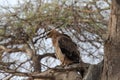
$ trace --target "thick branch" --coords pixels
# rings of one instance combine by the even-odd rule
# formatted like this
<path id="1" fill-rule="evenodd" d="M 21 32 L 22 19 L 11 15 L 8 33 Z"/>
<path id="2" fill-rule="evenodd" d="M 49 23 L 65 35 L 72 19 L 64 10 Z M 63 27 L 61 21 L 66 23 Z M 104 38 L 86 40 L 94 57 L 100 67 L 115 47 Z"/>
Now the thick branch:
<path id="1" fill-rule="evenodd" d="M 41 59 L 42 59 L 46 57 L 51 57 L 56 58 L 55 53 L 45 53 L 41 55 L 38 55 L 40 60 Z"/>
<path id="2" fill-rule="evenodd" d="M 103 61 L 97 65 L 91 65 L 88 70 L 88 71 L 83 79 L 84 80 L 100 80 L 102 72 L 103 66 Z"/>
<path id="3" fill-rule="evenodd" d="M 52 79 L 59 80 L 57 79 L 67 80 L 65 79 L 72 80 L 78 78 L 80 79 L 78 80 L 82 80 L 82 79 L 81 75 L 77 73 L 78 68 L 84 67 L 88 67 L 88 64 L 84 64 L 82 65 L 78 64 L 74 64 L 66 67 L 58 67 L 51 69 L 48 70 L 40 73 L 39 72 L 27 73 L 20 72 L 12 70 L 5 69 L 3 73 L 8 73 L 13 74 L 17 76 L 32 77 L 33 79 L 37 79 L 37 78 L 45 80 L 48 79 L 54 80 Z M 71 79 L 71 75 L 75 75 L 72 77 Z M 68 75 L 68 77 L 65 76 Z"/>

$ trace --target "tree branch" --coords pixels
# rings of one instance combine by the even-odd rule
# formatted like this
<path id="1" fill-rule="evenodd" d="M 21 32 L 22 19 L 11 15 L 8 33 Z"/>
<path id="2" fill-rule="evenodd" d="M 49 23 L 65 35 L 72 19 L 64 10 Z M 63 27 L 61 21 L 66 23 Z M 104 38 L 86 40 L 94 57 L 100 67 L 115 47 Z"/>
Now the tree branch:
<path id="1" fill-rule="evenodd" d="M 41 55 L 38 55 L 40 60 L 41 59 L 42 59 L 46 57 L 51 57 L 56 58 L 55 53 L 45 53 Z"/>
<path id="2" fill-rule="evenodd" d="M 38 78 L 41 79 L 45 80 L 48 79 L 54 80 L 55 77 L 55 80 L 59 79 L 57 78 L 62 79 L 63 77 L 60 76 L 64 76 L 64 78 L 67 73 L 68 76 L 71 76 L 71 73 L 73 75 L 77 75 L 75 76 L 71 79 L 68 79 L 71 80 L 74 78 L 76 78 L 76 76 L 80 78 L 80 80 L 81 80 L 81 78 L 80 74 L 77 73 L 77 69 L 83 67 L 88 67 L 88 64 L 82 64 L 84 65 L 76 64 L 72 64 L 74 65 L 70 65 L 65 67 L 60 67 L 52 68 L 46 71 L 40 73 L 38 72 L 28 73 L 16 71 L 9 69 L 3 69 L 4 71 L 0 73 L 9 73 L 17 76 L 32 77 L 34 79 Z"/>
<path id="3" fill-rule="evenodd" d="M 103 60 L 102 62 L 96 65 L 91 65 L 88 70 L 84 78 L 82 79 L 85 80 L 102 80 L 100 79 L 101 77 L 103 66 Z"/>

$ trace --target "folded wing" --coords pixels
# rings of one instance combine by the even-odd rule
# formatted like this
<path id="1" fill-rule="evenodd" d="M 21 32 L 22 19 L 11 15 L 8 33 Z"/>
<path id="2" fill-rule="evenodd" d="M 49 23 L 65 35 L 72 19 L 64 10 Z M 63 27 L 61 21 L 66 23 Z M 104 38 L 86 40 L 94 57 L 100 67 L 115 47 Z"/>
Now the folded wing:
<path id="1" fill-rule="evenodd" d="M 79 63 L 80 58 L 80 54 L 77 48 L 77 46 L 72 40 L 70 37 L 64 34 L 59 38 L 58 43 L 58 44 L 61 50 L 62 54 L 63 54 L 70 60 L 76 63 Z"/>

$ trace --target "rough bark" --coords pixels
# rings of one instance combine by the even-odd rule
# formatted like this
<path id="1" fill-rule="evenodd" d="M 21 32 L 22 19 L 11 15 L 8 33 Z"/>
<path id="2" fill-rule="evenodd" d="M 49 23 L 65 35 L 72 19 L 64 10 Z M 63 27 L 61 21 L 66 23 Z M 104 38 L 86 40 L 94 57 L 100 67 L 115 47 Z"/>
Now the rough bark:
<path id="1" fill-rule="evenodd" d="M 109 21 L 108 32 L 108 38 L 106 42 L 105 43 L 104 50 L 105 54 L 104 61 L 104 65 L 102 77 L 102 80 L 120 80 L 120 0 L 112 0 L 111 12 L 110 23 Z"/>
<path id="2" fill-rule="evenodd" d="M 30 76 L 35 80 L 82 80 L 83 76 L 81 75 L 82 74 L 78 72 L 82 70 L 81 69 L 83 70 L 83 68 L 86 68 L 90 65 L 86 64 L 83 63 L 82 65 L 78 64 L 75 64 L 64 67 L 57 67 L 53 69 L 50 69 L 44 72 L 40 73 L 36 73 L 35 75 L 33 74 Z"/>
<path id="3" fill-rule="evenodd" d="M 84 64 L 83 62 L 83 65 L 81 65 L 77 64 L 66 67 L 65 68 L 59 67 L 52 69 L 50 69 L 44 72 L 40 73 L 35 73 L 30 76 L 35 80 L 100 80 L 101 78 L 102 71 L 103 67 L 103 62 L 102 62 L 96 65 L 91 65 L 88 69 L 89 64 Z M 78 74 L 79 70 L 80 71 L 84 69 L 86 71 L 84 75 L 83 73 L 84 77 L 83 78 L 82 73 Z"/>
<path id="4" fill-rule="evenodd" d="M 45 72 L 47 74 L 45 75 L 49 77 L 47 78 L 48 77 L 41 79 L 43 78 L 39 78 L 37 79 L 37 78 L 33 80 L 83 80 L 81 79 L 83 78 L 79 75 L 81 74 L 79 74 L 75 71 L 64 71 L 66 72 L 62 71 L 64 72 L 59 71 L 47 70 L 49 71 Z"/>
<path id="5" fill-rule="evenodd" d="M 41 72 L 41 68 L 40 59 L 38 55 L 33 55 L 32 60 L 34 64 L 33 63 L 34 67 L 34 71 L 37 72 Z"/>
<path id="6" fill-rule="evenodd" d="M 101 78 L 102 71 L 103 67 L 103 62 L 100 63 L 96 65 L 90 65 L 90 66 L 84 78 L 82 79 L 85 80 L 100 80 Z"/>

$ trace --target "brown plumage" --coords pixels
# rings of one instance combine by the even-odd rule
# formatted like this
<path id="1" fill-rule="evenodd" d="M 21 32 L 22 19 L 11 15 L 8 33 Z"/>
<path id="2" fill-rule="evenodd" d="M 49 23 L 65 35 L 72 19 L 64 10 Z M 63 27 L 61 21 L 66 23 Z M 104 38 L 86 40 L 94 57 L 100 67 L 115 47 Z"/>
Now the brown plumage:
<path id="1" fill-rule="evenodd" d="M 80 54 L 78 50 L 77 46 L 68 35 L 60 33 L 54 29 L 55 30 L 52 30 L 46 35 L 50 38 L 52 38 L 53 45 L 55 49 L 56 53 L 56 57 L 61 61 L 62 65 L 66 65 L 74 63 L 79 63 L 80 58 Z"/>

